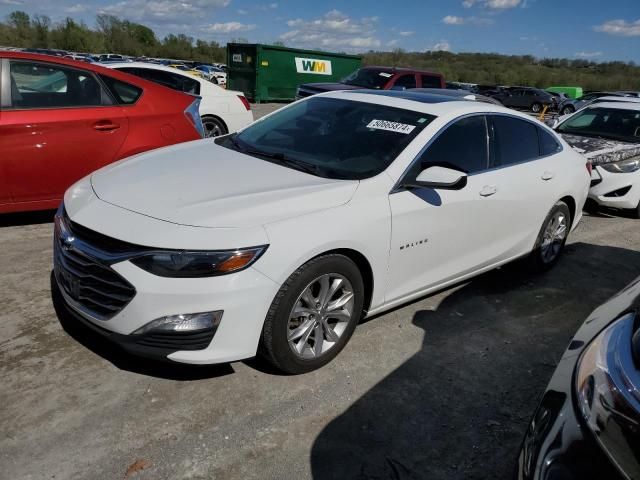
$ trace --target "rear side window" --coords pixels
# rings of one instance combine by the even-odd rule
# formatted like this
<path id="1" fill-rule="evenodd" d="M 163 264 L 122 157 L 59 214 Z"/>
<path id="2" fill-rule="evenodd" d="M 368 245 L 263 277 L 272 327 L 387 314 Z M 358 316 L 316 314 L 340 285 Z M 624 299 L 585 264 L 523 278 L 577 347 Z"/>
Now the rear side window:
<path id="1" fill-rule="evenodd" d="M 411 74 L 412 75 L 403 75 L 397 78 L 394 84 L 395 87 L 403 87 L 407 89 L 411 89 L 416 88 L 416 82 L 415 75 Z"/>
<path id="2" fill-rule="evenodd" d="M 430 166 L 437 165 L 456 169 L 469 174 L 478 172 L 486 169 L 488 165 L 487 136 L 486 120 L 484 116 L 473 116 L 461 119 L 448 127 L 433 142 L 422 155 L 413 174 L 418 175 L 421 171 Z"/>
<path id="3" fill-rule="evenodd" d="M 161 85 L 180 91 L 192 94 L 199 95 L 200 91 L 200 86 L 199 82 L 184 75 L 165 71 L 147 68 L 138 68 L 126 67 L 124 68 L 120 68 L 119 70 L 132 74 Z"/>
<path id="4" fill-rule="evenodd" d="M 552 155 L 559 152 L 562 148 L 559 142 L 554 138 L 552 134 L 541 128 L 538 128 L 539 141 L 540 145 L 540 154 L 543 156 Z"/>
<path id="5" fill-rule="evenodd" d="M 424 88 L 441 88 L 441 78 L 437 76 L 429 75 L 421 75 L 421 80 L 423 89 Z"/>
<path id="6" fill-rule="evenodd" d="M 141 95 L 143 91 L 142 89 L 136 86 L 120 81 L 108 76 L 101 75 L 101 78 L 116 100 L 118 104 L 130 105 L 135 103 Z"/>
<path id="7" fill-rule="evenodd" d="M 11 107 L 21 109 L 62 108 L 108 105 L 112 103 L 93 74 L 87 71 L 46 63 L 22 61 L 10 61 L 10 73 Z"/>
<path id="8" fill-rule="evenodd" d="M 495 153 L 493 161 L 495 166 L 505 166 L 536 158 L 539 156 L 538 128 L 533 123 L 513 117 L 503 116 L 492 116 L 492 120 L 494 136 Z"/>

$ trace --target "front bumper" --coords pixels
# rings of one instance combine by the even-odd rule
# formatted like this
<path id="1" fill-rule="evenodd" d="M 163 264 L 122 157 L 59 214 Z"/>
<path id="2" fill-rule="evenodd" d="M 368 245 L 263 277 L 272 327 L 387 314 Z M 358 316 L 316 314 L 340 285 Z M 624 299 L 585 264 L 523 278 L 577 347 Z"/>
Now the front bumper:
<path id="1" fill-rule="evenodd" d="M 203 278 L 168 278 L 154 275 L 136 266 L 128 260 L 138 246 L 120 241 L 69 221 L 61 208 L 57 215 L 54 245 L 54 269 L 52 292 L 58 306 L 71 313 L 74 318 L 133 353 L 185 363 L 206 364 L 234 361 L 255 356 L 265 316 L 280 286 L 252 267 L 226 275 Z M 185 333 L 151 331 L 143 335 L 132 335 L 136 331 L 154 320 L 169 316 L 223 311 L 222 318 L 209 330 L 189 331 Z"/>
<path id="2" fill-rule="evenodd" d="M 630 173 L 612 173 L 605 170 L 599 166 L 593 166 L 592 185 L 589 191 L 589 198 L 601 206 L 622 209 L 633 209 L 637 208 L 640 202 L 640 170 Z"/>
<path id="3" fill-rule="evenodd" d="M 73 308 L 60 292 L 59 284 L 54 279 L 53 292 L 57 302 L 76 319 L 133 353 L 156 358 L 163 357 L 176 362 L 196 364 L 209 364 L 233 361 L 255 356 L 264 319 L 278 288 L 274 282 L 252 268 L 226 276 L 197 279 L 173 279 L 151 275 L 127 261 L 111 267 L 136 288 L 137 293 L 129 303 L 113 317 L 106 320 L 93 319 Z M 208 336 L 203 333 L 182 338 L 185 348 L 181 348 L 180 337 L 174 334 L 171 339 L 155 337 L 156 343 L 150 342 L 149 336 L 130 335 L 134 331 L 152 321 L 165 316 L 218 310 L 224 311 L 220 325 Z M 196 343 L 204 348 L 192 349 Z"/>
<path id="4" fill-rule="evenodd" d="M 121 334 L 108 330 L 89 320 L 75 309 L 71 307 L 62 289 L 59 285 L 54 272 L 51 274 L 51 285 L 52 299 L 55 310 L 64 326 L 84 326 L 109 341 L 117 345 L 128 353 L 143 357 L 152 358 L 158 360 L 166 360 L 174 353 L 182 349 L 202 349 L 208 346 L 215 334 L 215 328 L 208 331 L 182 334 L 160 335 L 156 334 L 132 335 Z"/>

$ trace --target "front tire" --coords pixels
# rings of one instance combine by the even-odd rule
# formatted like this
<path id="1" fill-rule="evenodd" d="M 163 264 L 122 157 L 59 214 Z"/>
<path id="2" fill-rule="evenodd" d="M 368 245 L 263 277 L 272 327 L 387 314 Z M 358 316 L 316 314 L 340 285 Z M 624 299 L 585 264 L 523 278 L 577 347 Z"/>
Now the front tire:
<path id="1" fill-rule="evenodd" d="M 291 374 L 299 374 L 314 370 L 330 362 L 344 347 L 350 338 L 362 314 L 364 297 L 364 285 L 362 276 L 356 264 L 347 257 L 337 254 L 329 254 L 311 260 L 296 270 L 286 281 L 277 293 L 267 314 L 261 337 L 260 353 L 272 364 L 281 371 Z"/>
<path id="2" fill-rule="evenodd" d="M 531 108 L 532 112 L 537 113 L 541 112 L 542 108 L 542 104 L 538 102 L 536 102 L 532 104 Z"/>
<path id="3" fill-rule="evenodd" d="M 558 261 L 563 251 L 570 229 L 572 220 L 569 208 L 566 203 L 559 201 L 553 207 L 545 219 L 541 228 L 533 250 L 530 255 L 530 263 L 533 270 L 541 272 L 551 269 Z"/>

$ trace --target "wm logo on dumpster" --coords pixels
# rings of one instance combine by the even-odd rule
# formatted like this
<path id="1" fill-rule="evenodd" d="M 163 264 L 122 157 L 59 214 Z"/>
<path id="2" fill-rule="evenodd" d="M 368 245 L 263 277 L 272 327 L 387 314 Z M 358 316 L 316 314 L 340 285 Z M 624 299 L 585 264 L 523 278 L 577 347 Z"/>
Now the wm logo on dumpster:
<path id="1" fill-rule="evenodd" d="M 298 73 L 302 73 L 322 75 L 332 75 L 332 68 L 331 61 L 325 60 L 307 58 L 303 58 L 295 57 L 296 70 Z"/>

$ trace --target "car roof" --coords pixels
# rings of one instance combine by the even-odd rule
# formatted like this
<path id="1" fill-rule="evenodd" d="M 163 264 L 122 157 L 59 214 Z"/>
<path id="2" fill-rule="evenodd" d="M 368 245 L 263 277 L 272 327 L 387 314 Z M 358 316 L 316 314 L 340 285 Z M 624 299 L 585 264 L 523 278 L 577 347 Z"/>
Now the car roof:
<path id="1" fill-rule="evenodd" d="M 599 103 L 607 102 L 608 101 L 618 103 L 630 102 L 633 103 L 640 103 L 640 97 L 631 97 L 611 96 L 604 96 L 594 100 L 594 104 Z"/>
<path id="2" fill-rule="evenodd" d="M 365 102 L 405 109 L 437 116 L 454 116 L 475 113 L 499 113 L 521 118 L 529 121 L 538 122 L 534 118 L 526 114 L 494 104 L 467 100 L 461 100 L 451 97 L 440 95 L 407 91 L 382 91 L 361 89 L 363 90 L 350 90 L 326 92 L 308 98 L 321 97 L 334 98 Z M 543 123 L 537 122 L 543 127 Z"/>
<path id="3" fill-rule="evenodd" d="M 609 102 L 599 102 L 588 105 L 585 109 L 606 108 L 614 109 L 627 110 L 640 111 L 640 101 L 611 101 Z"/>
<path id="4" fill-rule="evenodd" d="M 425 70 L 415 69 L 403 67 L 376 66 L 369 65 L 361 68 L 363 70 L 368 69 L 383 70 L 381 71 L 400 73 L 424 73 L 429 74 L 442 75 L 438 72 L 436 72 Z"/>
<path id="5" fill-rule="evenodd" d="M 111 69 L 116 69 L 122 67 L 137 68 L 145 68 L 165 71 L 186 76 L 193 79 L 202 80 L 198 77 L 194 76 L 188 74 L 184 71 L 175 68 L 154 63 L 146 62 L 115 62 L 104 65 Z"/>
<path id="6" fill-rule="evenodd" d="M 124 82 L 129 83 L 148 90 L 155 91 L 160 88 L 167 95 L 167 91 L 171 92 L 179 97 L 184 96 L 187 98 L 193 96 L 186 93 L 180 92 L 128 73 L 123 72 L 110 68 L 117 63 L 105 65 L 98 63 L 89 63 L 82 61 L 61 57 L 42 54 L 7 51 L 0 51 L 0 58 L 27 60 L 49 63 L 66 66 L 105 75 Z M 135 62 L 118 62 L 124 65 L 131 65 Z"/>

